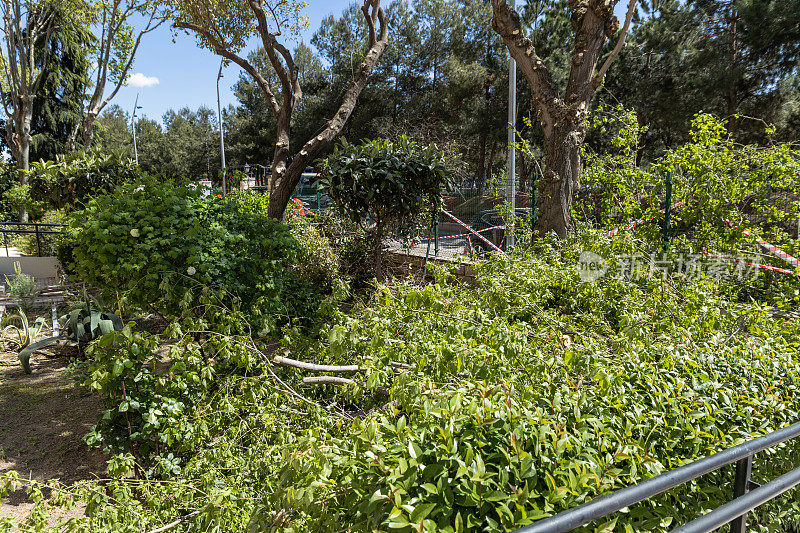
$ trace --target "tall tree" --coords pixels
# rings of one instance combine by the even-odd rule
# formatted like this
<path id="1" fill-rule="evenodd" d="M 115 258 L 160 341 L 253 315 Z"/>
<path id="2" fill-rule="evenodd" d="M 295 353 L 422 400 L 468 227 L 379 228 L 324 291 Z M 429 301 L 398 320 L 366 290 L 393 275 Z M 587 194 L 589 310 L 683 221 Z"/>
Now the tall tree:
<path id="1" fill-rule="evenodd" d="M 94 0 L 93 17 L 89 25 L 99 34 L 93 57 L 96 68 L 91 85 L 86 85 L 87 97 L 83 119 L 80 124 L 74 128 L 70 138 L 70 144 L 73 149 L 80 133 L 84 146 L 89 146 L 92 142 L 95 122 L 98 116 L 114 97 L 127 80 L 137 52 L 143 37 L 157 28 L 168 18 L 162 2 L 155 0 Z M 145 21 L 136 29 L 131 22 L 135 17 Z"/>
<path id="2" fill-rule="evenodd" d="M 240 105 L 228 113 L 223 110 L 223 114 L 228 116 L 226 143 L 227 159 L 231 165 L 241 165 L 245 163 L 269 164 L 273 155 L 275 142 L 276 120 L 269 107 L 269 102 L 254 79 L 244 71 L 232 90 Z M 325 106 L 326 101 L 332 100 L 328 73 L 319 57 L 307 46 L 301 43 L 292 51 L 298 70 L 298 78 L 303 88 L 303 98 L 293 116 L 290 126 L 290 145 L 297 145 L 312 136 L 325 125 L 326 117 L 335 111 Z M 264 78 L 275 84 L 280 83 L 265 50 L 260 47 L 248 55 L 248 60 Z"/>
<path id="3" fill-rule="evenodd" d="M 635 8 L 636 0 L 630 0 L 624 29 L 619 33 L 619 23 L 613 13 L 617 0 L 569 0 L 568 5 L 571 14 L 572 38 L 571 62 L 566 87 L 560 96 L 550 71 L 537 53 L 533 43 L 525 34 L 519 14 L 508 6 L 506 0 L 492 0 L 494 16 L 492 26 L 503 39 L 532 91 L 532 105 L 543 131 L 545 144 L 545 177 L 539 183 L 538 217 L 536 229 L 541 234 L 553 231 L 560 237 L 565 237 L 571 224 L 571 208 L 575 192 L 580 188 L 581 150 L 586 134 L 586 120 L 590 102 L 612 62 L 621 49 Z M 619 34 L 617 44 L 597 69 L 606 40 Z"/>
<path id="4" fill-rule="evenodd" d="M 293 53 L 277 39 L 286 31 L 295 32 L 304 21 L 301 11 L 306 4 L 292 0 L 174 0 L 177 8 L 175 26 L 195 33 L 202 44 L 224 58 L 237 64 L 253 77 L 269 101 L 269 107 L 277 122 L 277 137 L 271 167 L 269 213 L 273 218 L 282 218 L 294 189 L 299 182 L 303 171 L 341 132 L 356 106 L 358 98 L 388 43 L 388 22 L 379 0 L 364 0 L 361 10 L 367 25 L 367 50 L 357 68 L 336 112 L 321 132 L 307 141 L 291 158 L 290 135 L 291 119 L 303 96 L 297 65 Z M 248 37 L 256 33 L 281 83 L 274 87 L 239 53 Z"/>
<path id="5" fill-rule="evenodd" d="M 40 95 L 46 72 L 41 66 L 47 63 L 52 48 L 46 45 L 56 33 L 69 24 L 80 24 L 86 12 L 79 1 L 53 0 L 4 0 L 0 5 L 1 18 L 0 29 L 4 42 L 0 50 L 0 61 L 2 65 L 3 105 L 7 115 L 6 126 L 6 139 L 13 158 L 20 172 L 19 177 L 21 185 L 27 183 L 26 171 L 30 161 L 31 131 L 35 101 Z M 20 221 L 27 221 L 27 213 L 24 209 L 20 211 Z"/>
<path id="6" fill-rule="evenodd" d="M 59 24 L 60 30 L 54 33 L 48 42 L 41 44 L 49 50 L 41 50 L 36 54 L 42 59 L 40 67 L 44 73 L 39 97 L 34 100 L 31 129 L 32 139 L 30 154 L 30 160 L 54 160 L 58 154 L 63 154 L 68 150 L 71 133 L 81 120 L 85 87 L 89 81 L 89 74 L 91 67 L 89 52 L 92 45 L 93 36 L 89 28 L 81 24 Z M 72 15 L 61 10 L 58 16 L 63 17 Z"/>

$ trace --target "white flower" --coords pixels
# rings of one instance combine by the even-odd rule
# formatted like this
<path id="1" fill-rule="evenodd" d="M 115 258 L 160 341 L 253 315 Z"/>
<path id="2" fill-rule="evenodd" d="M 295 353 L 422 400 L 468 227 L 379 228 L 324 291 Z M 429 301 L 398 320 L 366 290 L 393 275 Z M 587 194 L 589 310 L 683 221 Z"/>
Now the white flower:
<path id="1" fill-rule="evenodd" d="M 130 235 L 135 238 L 138 238 L 140 234 L 138 229 L 135 228 L 130 230 Z"/>
<path id="2" fill-rule="evenodd" d="M 195 275 L 197 271 L 196 271 L 195 267 L 191 266 L 187 268 L 187 273 L 190 277 L 191 276 Z"/>

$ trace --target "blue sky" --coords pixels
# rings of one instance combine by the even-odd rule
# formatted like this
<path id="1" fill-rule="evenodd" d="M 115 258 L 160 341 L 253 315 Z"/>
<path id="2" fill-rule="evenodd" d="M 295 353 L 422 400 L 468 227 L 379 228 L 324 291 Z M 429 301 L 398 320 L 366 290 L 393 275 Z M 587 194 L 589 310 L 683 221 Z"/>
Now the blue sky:
<path id="1" fill-rule="evenodd" d="M 117 104 L 130 114 L 138 92 L 141 109 L 139 114 L 160 121 L 166 110 L 187 107 L 195 109 L 204 104 L 216 111 L 216 79 L 220 62 L 219 57 L 209 51 L 199 48 L 194 37 L 180 33 L 173 39 L 173 31 L 167 27 L 162 27 L 143 38 L 133 70 L 134 76 L 131 81 L 145 83 L 156 77 L 159 83 L 153 85 L 136 87 L 130 82 L 128 87 L 123 87 L 109 105 Z M 302 37 L 307 44 L 325 16 L 332 14 L 339 15 L 353 0 L 309 0 L 307 11 L 309 18 L 309 29 Z M 230 87 L 239 79 L 240 68 L 234 64 L 224 69 L 224 77 L 220 82 L 222 106 L 236 102 Z"/>

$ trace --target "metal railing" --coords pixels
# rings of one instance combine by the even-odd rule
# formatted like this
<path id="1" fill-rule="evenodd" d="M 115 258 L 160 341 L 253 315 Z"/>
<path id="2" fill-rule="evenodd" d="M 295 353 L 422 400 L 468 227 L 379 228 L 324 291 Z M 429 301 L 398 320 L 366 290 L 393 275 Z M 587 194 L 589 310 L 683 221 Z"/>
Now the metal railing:
<path id="1" fill-rule="evenodd" d="M 648 499 L 711 472 L 736 463 L 732 501 L 677 529 L 672 533 L 707 533 L 730 522 L 730 533 L 742 533 L 746 531 L 746 518 L 748 512 L 777 497 L 800 483 L 800 468 L 795 469 L 762 486 L 753 483 L 750 479 L 754 454 L 773 447 L 800 435 L 800 422 L 759 438 L 754 439 L 670 471 L 637 484 L 604 496 L 517 530 L 515 533 L 565 533 L 630 506 Z"/>
<path id="2" fill-rule="evenodd" d="M 54 231 L 51 229 L 41 229 L 46 228 L 66 227 L 66 224 L 40 223 L 8 222 L 0 222 L 0 232 L 3 236 L 3 242 L 7 257 L 9 256 L 8 243 L 8 234 L 35 234 L 37 242 L 37 256 L 42 257 L 42 243 L 41 241 L 42 235 L 56 234 L 60 234 L 62 231 Z M 16 226 L 23 229 L 9 229 L 4 226 Z M 32 227 L 34 229 L 24 229 Z"/>

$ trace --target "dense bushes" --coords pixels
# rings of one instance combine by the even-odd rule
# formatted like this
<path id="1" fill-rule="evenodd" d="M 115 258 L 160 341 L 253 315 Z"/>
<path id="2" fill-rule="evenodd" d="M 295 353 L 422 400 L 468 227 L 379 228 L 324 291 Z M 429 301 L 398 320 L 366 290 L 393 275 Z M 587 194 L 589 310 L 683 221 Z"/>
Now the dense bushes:
<path id="1" fill-rule="evenodd" d="M 582 194 L 575 206 L 579 218 L 609 228 L 637 219 L 660 222 L 663 218 L 666 176 L 672 174 L 673 188 L 672 237 L 676 246 L 695 250 L 737 252 L 744 231 L 748 231 L 786 249 L 791 254 L 798 255 L 797 225 L 800 214 L 800 153 L 794 145 L 776 144 L 764 147 L 739 145 L 727 134 L 726 123 L 706 114 L 698 114 L 693 122 L 689 142 L 667 152 L 646 169 L 635 165 L 641 133 L 634 112 L 617 109 L 613 116 L 599 115 L 593 118 L 594 127 L 615 132 L 612 142 L 617 151 L 611 154 L 587 154 L 587 168 L 582 178 L 587 194 Z M 652 242 L 659 240 L 660 224 L 643 224 L 635 232 Z M 727 227 L 726 220 L 738 228 Z"/>
<path id="2" fill-rule="evenodd" d="M 436 283 L 423 287 L 403 285 L 377 292 L 371 305 L 327 326 L 313 339 L 289 329 L 285 341 L 295 358 L 316 362 L 357 364 L 364 369 L 347 388 L 306 389 L 298 371 L 273 369 L 249 339 L 214 336 L 201 346 L 174 327 L 169 331 L 180 338 L 163 375 L 152 370 L 164 364 L 148 336 L 127 332 L 104 340 L 96 346 L 91 381 L 108 395 L 111 414 L 98 427 L 97 438 L 121 454 L 111 462 L 117 477 L 106 483 L 102 496 L 90 486 L 63 492 L 92 502 L 82 523 L 85 530 L 137 531 L 157 527 L 195 509 L 191 528 L 233 531 L 377 531 L 506 531 L 796 421 L 800 408 L 796 390 L 800 376 L 800 323 L 778 319 L 757 304 L 730 302 L 714 279 L 647 276 L 581 283 L 575 266 L 582 249 L 604 254 L 637 251 L 631 241 L 587 237 L 561 244 L 547 243 L 512 261 L 497 257 L 479 265 L 477 287 L 451 284 L 445 272 L 438 272 Z M 609 518 L 606 530 L 667 531 L 728 499 L 732 473 L 728 468 Z M 758 511 L 750 520 L 753 531 L 771 531 L 792 523 L 800 512 L 798 501 L 784 497 Z M 797 466 L 798 444 L 788 444 L 756 458 L 754 477 L 760 483 Z M 148 468 L 152 481 L 124 477 L 136 468 Z M 128 419 L 132 423 L 135 462 L 130 454 Z M 402 371 L 393 362 L 410 365 Z"/>
<path id="3" fill-rule="evenodd" d="M 324 232 L 356 251 L 363 242 L 345 243 L 346 223 L 334 216 L 317 223 L 290 213 L 287 226 L 266 218 L 266 202 L 260 197 L 232 193 L 228 198 L 205 198 L 185 188 L 148 181 L 123 186 L 73 216 L 76 263 L 83 277 L 108 293 L 126 290 L 127 302 L 179 316 L 160 338 L 131 328 L 104 337 L 90 348 L 85 382 L 104 398 L 105 412 L 87 440 L 113 454 L 108 480 L 53 490 L 57 503 L 87 502 L 86 515 L 67 525 L 77 531 L 146 531 L 186 517 L 185 528 L 198 531 L 508 531 L 799 420 L 800 321 L 785 318 L 800 299 L 800 280 L 761 272 L 755 280 L 721 275 L 713 262 L 695 265 L 696 270 L 667 273 L 655 266 L 664 247 L 655 225 L 609 238 L 606 231 L 577 226 L 577 234 L 562 242 L 523 243 L 509 257 L 494 256 L 477 265 L 476 286 L 456 285 L 446 270 L 435 270 L 435 283 L 378 286 L 370 302 L 345 316 L 329 305 L 327 319 L 312 329 L 284 319 L 296 315 L 310 321 L 325 294 L 342 288 L 335 271 L 340 267 Z M 653 199 L 662 192 L 651 179 L 669 168 L 694 181 L 678 182 L 676 197 L 687 201 L 678 213 L 680 236 L 670 243 L 667 261 L 683 260 L 696 247 L 740 251 L 749 240 L 718 221 L 733 214 L 737 206 L 768 216 L 764 193 L 791 189 L 797 178 L 795 154 L 785 147 L 753 152 L 728 144 L 718 123 L 700 117 L 693 144 L 668 154 L 657 168 L 610 183 L 619 192 L 651 183 Z M 728 500 L 732 482 L 732 468 L 700 478 L 591 526 L 601 531 L 669 531 Z M 265 333 L 276 333 L 279 325 L 291 357 L 319 364 L 358 365 L 345 387 L 309 386 L 306 373 L 273 364 L 275 347 L 249 335 L 245 319 Z M 751 515 L 751 530 L 771 532 L 795 525 L 800 517 L 800 501 L 784 496 Z M 798 466 L 800 443 L 792 442 L 756 456 L 753 479 L 761 483 Z M 578 269 L 584 251 L 608 260 L 608 276 L 585 282 Z M 659 203 L 636 197 L 622 207 L 622 217 L 658 216 Z M 779 209 L 780 222 L 762 220 L 769 235 L 789 247 L 783 222 L 793 213 Z M 44 528 L 43 503 L 28 529 Z M 641 258 L 640 268 L 626 271 L 625 258 Z M 751 192 L 739 188 L 738 179 L 748 179 Z M 733 204 L 721 196 L 729 188 Z M 592 222 L 611 225 L 613 217 Z M 158 343 L 169 338 L 168 351 Z"/>
<path id="4" fill-rule="evenodd" d="M 121 185 L 111 194 L 94 198 L 72 216 L 70 234 L 74 248 L 76 272 L 81 279 L 114 297 L 123 296 L 125 302 L 144 309 L 152 309 L 164 314 L 179 315 L 191 309 L 198 292 L 207 286 L 224 290 L 229 304 L 234 300 L 240 303 L 256 333 L 265 334 L 274 331 L 278 324 L 297 316 L 312 316 L 321 299 L 312 278 L 304 278 L 295 272 L 294 266 L 299 260 L 301 248 L 289 227 L 268 217 L 266 197 L 245 193 L 234 192 L 223 198 L 205 197 L 197 190 L 149 179 Z"/>
<path id="5" fill-rule="evenodd" d="M 28 172 L 30 197 L 37 202 L 42 202 L 55 209 L 72 208 L 87 201 L 90 197 L 107 193 L 119 184 L 136 179 L 140 172 L 133 160 L 110 154 L 103 154 L 92 150 L 71 152 L 70 154 L 57 156 L 56 161 L 40 161 L 32 163 Z"/>

